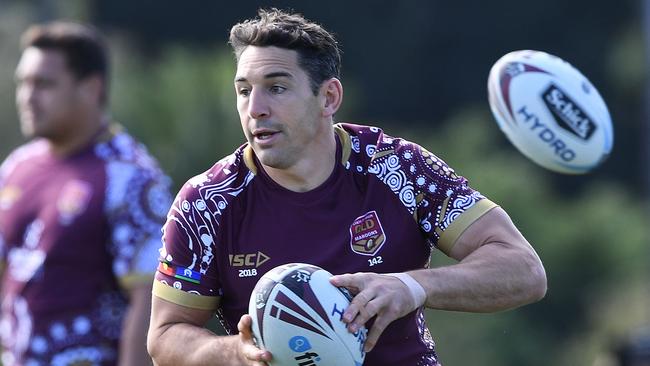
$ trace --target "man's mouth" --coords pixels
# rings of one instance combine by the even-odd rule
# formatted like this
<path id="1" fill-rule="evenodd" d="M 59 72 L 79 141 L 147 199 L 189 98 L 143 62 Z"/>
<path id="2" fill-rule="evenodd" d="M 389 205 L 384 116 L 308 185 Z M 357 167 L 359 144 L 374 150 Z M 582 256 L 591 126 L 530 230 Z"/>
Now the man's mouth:
<path id="1" fill-rule="evenodd" d="M 275 135 L 279 134 L 279 131 L 275 130 L 265 129 L 260 128 L 252 131 L 253 136 L 256 141 L 261 142 L 265 142 L 271 140 Z"/>
<path id="2" fill-rule="evenodd" d="M 264 133 L 259 133 L 254 135 L 255 138 L 261 140 L 266 140 L 272 137 L 275 133 L 276 132 L 262 132 Z"/>

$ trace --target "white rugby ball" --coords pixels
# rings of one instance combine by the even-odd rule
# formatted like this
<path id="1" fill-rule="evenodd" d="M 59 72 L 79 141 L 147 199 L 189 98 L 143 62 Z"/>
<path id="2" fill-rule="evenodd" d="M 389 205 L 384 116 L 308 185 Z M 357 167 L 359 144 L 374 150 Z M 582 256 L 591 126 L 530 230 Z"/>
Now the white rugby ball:
<path id="1" fill-rule="evenodd" d="M 488 94 L 491 110 L 500 128 L 517 149 L 530 159 L 544 167 L 557 172 L 571 174 L 580 174 L 588 172 L 604 161 L 611 152 L 613 144 L 613 132 L 611 118 L 604 100 L 596 89 L 584 75 L 566 61 L 544 52 L 531 50 L 522 50 L 508 53 L 497 61 L 491 69 L 488 80 Z"/>
<path id="2" fill-rule="evenodd" d="M 354 333 L 350 333 L 341 319 L 343 313 L 352 299 L 346 289 L 336 287 L 328 281 L 332 274 L 317 266 L 301 263 L 291 263 L 274 268 L 261 277 L 252 292 L 249 304 L 249 313 L 253 320 L 252 328 L 255 340 L 259 347 L 271 351 L 273 358 L 269 365 L 332 366 L 358 366 L 362 364 L 365 357 L 363 349 L 367 333 L 365 327 Z"/>

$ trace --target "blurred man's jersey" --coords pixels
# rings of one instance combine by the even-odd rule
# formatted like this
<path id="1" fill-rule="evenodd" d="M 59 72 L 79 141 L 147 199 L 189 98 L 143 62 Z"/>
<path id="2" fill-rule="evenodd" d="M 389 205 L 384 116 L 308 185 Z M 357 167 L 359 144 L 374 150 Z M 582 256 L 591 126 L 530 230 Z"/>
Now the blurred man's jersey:
<path id="1" fill-rule="evenodd" d="M 69 157 L 59 158 L 50 154 L 47 141 L 37 140 L 16 149 L 3 164 L 0 170 L 0 258 L 5 266 L 2 280 L 0 334 L 4 350 L 2 361 L 4 365 L 115 365 L 117 357 L 117 348 L 127 301 L 124 290 L 137 281 L 151 281 L 156 267 L 161 234 L 160 230 L 171 201 L 168 178 L 164 175 L 142 145 L 117 127 L 102 132 L 95 142 Z"/>

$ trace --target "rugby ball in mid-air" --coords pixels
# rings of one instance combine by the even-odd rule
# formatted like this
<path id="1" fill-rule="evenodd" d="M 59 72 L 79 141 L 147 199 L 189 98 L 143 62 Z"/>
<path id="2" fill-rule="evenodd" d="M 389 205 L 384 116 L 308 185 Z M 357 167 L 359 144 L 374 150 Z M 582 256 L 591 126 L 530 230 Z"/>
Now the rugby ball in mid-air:
<path id="1" fill-rule="evenodd" d="M 253 319 L 252 328 L 255 341 L 260 348 L 269 350 L 274 355 L 270 365 L 333 366 L 361 366 L 365 357 L 363 347 L 366 339 L 367 331 L 364 327 L 355 333 L 348 332 L 346 325 L 341 319 L 344 311 L 350 303 L 351 297 L 346 289 L 334 286 L 328 281 L 332 274 L 317 266 L 300 263 L 291 263 L 274 268 L 261 277 L 252 292 L 249 304 L 249 313 Z"/>
<path id="2" fill-rule="evenodd" d="M 498 60 L 491 69 L 488 80 L 488 94 L 491 110 L 501 129 L 516 148 L 533 161 L 544 167 L 557 172 L 571 174 L 580 174 L 585 173 L 596 167 L 608 157 L 613 145 L 613 132 L 611 119 L 606 105 L 599 93 L 586 77 L 570 64 L 557 57 L 541 51 L 522 50 L 509 53 Z"/>

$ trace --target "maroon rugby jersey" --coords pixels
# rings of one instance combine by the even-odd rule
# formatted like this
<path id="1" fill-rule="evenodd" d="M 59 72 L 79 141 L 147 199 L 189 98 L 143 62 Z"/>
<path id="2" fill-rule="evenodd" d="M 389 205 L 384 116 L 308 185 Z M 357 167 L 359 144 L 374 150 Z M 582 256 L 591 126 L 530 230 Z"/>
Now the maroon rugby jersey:
<path id="1" fill-rule="evenodd" d="M 104 132 L 97 141 L 71 156 L 64 158 L 53 157 L 45 140 L 37 140 L 20 147 L 10 155 L 0 168 L 0 263 L 5 265 L 2 279 L 0 332 L 3 366 L 98 365 L 116 365 L 117 349 L 126 302 L 125 294 L 120 289 L 136 281 L 151 281 L 156 267 L 162 225 L 170 204 L 169 181 L 143 147 L 119 129 L 113 128 Z"/>
<path id="2" fill-rule="evenodd" d="M 249 145 L 243 145 L 233 154 L 216 163 L 211 169 L 189 180 L 182 188 L 170 210 L 164 230 L 160 264 L 154 286 L 154 295 L 181 305 L 201 309 L 216 310 L 227 330 L 235 331 L 238 320 L 247 310 L 250 294 L 257 280 L 272 267 L 291 262 L 301 262 L 315 264 L 335 274 L 361 272 L 401 272 L 427 267 L 433 246 L 447 251 L 465 228 L 496 205 L 468 186 L 466 179 L 459 176 L 441 160 L 416 144 L 386 135 L 378 128 L 339 123 L 335 127 L 337 143 L 337 164 L 327 181 L 312 191 L 301 193 L 290 191 L 278 185 L 265 173 Z M 433 343 L 425 322 L 422 308 L 390 324 L 373 350 L 367 354 L 364 365 L 439 365 Z"/>

